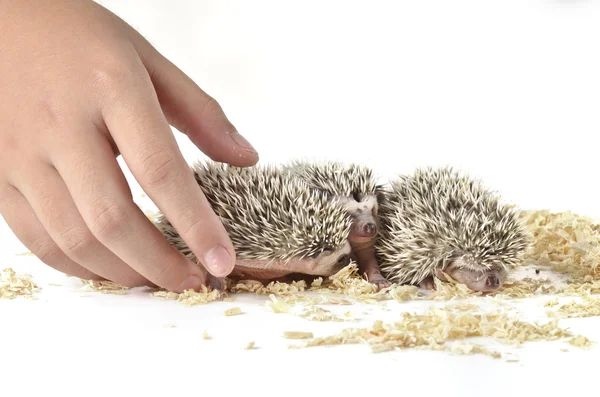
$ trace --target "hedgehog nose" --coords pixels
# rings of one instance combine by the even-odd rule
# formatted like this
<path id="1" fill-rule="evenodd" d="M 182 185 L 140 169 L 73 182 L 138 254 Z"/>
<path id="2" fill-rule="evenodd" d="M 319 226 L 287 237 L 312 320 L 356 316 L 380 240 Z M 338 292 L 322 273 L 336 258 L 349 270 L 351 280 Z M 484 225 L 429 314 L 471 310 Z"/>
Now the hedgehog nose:
<path id="1" fill-rule="evenodd" d="M 376 230 L 376 226 L 374 223 L 368 222 L 363 225 L 363 232 L 368 235 L 370 235 L 374 234 Z"/>
<path id="2" fill-rule="evenodd" d="M 496 288 L 499 286 L 499 279 L 495 276 L 489 276 L 486 280 L 486 286 Z"/>

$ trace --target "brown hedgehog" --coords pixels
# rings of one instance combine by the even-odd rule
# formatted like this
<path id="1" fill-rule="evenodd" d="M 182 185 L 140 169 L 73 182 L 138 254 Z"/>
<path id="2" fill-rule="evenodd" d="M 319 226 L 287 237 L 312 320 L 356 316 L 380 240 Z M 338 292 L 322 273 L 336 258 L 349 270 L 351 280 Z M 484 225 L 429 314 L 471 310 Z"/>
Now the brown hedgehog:
<path id="1" fill-rule="evenodd" d="M 259 166 L 240 168 L 213 162 L 205 164 L 197 163 L 191 166 L 196 179 L 214 211 L 218 215 L 230 237 L 236 252 L 237 262 L 229 278 L 253 278 L 261 281 L 280 280 L 296 275 L 331 276 L 349 264 L 351 248 L 348 239 L 352 225 L 352 220 L 342 204 L 334 202 L 325 194 L 309 188 L 307 184 L 271 166 Z M 199 261 L 168 220 L 160 213 L 156 225 L 171 245 L 195 262 Z M 211 278 L 209 282 L 211 287 L 223 290 L 225 280 Z"/>
<path id="2" fill-rule="evenodd" d="M 349 239 L 352 249 L 352 258 L 357 264 L 361 273 L 366 276 L 367 280 L 377 286 L 378 290 L 388 287 L 392 284 L 382 276 L 375 255 L 375 242 L 378 236 L 379 224 L 378 209 L 384 193 L 383 186 L 378 184 L 373 172 L 369 167 L 356 164 L 344 164 L 340 162 L 325 162 L 321 163 L 296 160 L 283 167 L 287 172 L 307 183 L 312 190 L 325 193 L 332 200 L 343 204 L 353 219 L 353 223 L 350 233 Z"/>
<path id="3" fill-rule="evenodd" d="M 459 173 L 448 167 L 436 169 L 431 168 L 419 169 L 411 176 L 402 176 L 390 183 L 385 202 L 380 206 L 381 236 L 376 248 L 378 260 L 383 273 L 390 281 L 401 284 L 411 284 L 430 289 L 434 286 L 433 277 L 446 281 L 444 273 L 474 291 L 487 292 L 500 289 L 507 277 L 508 269 L 520 261 L 529 243 L 524 227 L 520 222 L 519 213 L 515 208 L 501 203 L 498 196 L 484 188 L 479 181 Z"/>

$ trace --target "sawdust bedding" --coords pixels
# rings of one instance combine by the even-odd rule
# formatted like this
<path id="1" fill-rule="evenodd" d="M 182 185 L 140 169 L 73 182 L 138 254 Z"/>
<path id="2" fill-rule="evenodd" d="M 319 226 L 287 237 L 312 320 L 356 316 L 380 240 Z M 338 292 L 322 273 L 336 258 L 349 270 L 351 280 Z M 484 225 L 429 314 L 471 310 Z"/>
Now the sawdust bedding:
<path id="1" fill-rule="evenodd" d="M 493 294 L 474 293 L 458 283 L 436 281 L 436 291 L 425 293 L 413 286 L 393 286 L 377 292 L 375 287 L 359 276 L 356 264 L 352 264 L 330 278 L 315 280 L 310 286 L 303 281 L 288 284 L 275 282 L 265 285 L 259 282 L 248 280 L 228 284 L 226 301 L 234 301 L 236 294 L 256 294 L 265 296 L 265 305 L 274 313 L 300 316 L 310 321 L 350 322 L 355 319 L 350 310 L 339 316 L 321 305 L 341 305 L 352 306 L 356 302 L 373 305 L 386 309 L 386 302 L 432 301 L 432 306 L 423 313 L 402 312 L 397 321 L 390 323 L 378 321 L 368 328 L 347 327 L 337 334 L 324 337 L 316 337 L 310 332 L 289 330 L 281 337 L 300 340 L 304 343 L 289 346 L 295 348 L 329 345 L 367 344 L 373 353 L 408 348 L 442 350 L 457 354 L 485 354 L 498 359 L 502 355 L 481 345 L 465 342 L 468 338 L 485 337 L 507 344 L 521 344 L 525 342 L 565 340 L 571 345 L 585 349 L 594 346 L 595 342 L 558 326 L 562 319 L 600 316 L 600 237 L 600 224 L 589 218 L 568 212 L 554 213 L 543 210 L 523 212 L 523 220 L 533 239 L 533 244 L 524 261 L 511 272 L 512 276 L 500 291 Z M 17 274 L 10 267 L 0 272 L 0 298 L 9 299 L 20 297 L 34 299 L 40 288 L 28 274 Z M 512 300 L 528 299 L 547 295 L 550 299 L 541 305 L 546 309 L 548 321 L 544 323 L 530 323 L 519 319 L 518 313 L 508 303 Z M 223 299 L 217 291 L 205 289 L 200 292 L 187 291 L 181 294 L 159 290 L 149 290 L 150 294 L 190 306 L 207 304 Z M 111 294 L 126 294 L 128 289 L 114 283 L 83 280 L 84 288 Z M 223 315 L 230 316 L 243 314 L 238 307 L 226 311 Z M 483 310 L 478 303 L 492 303 L 494 310 Z M 560 304 L 559 298 L 569 297 L 570 301 Z M 533 273 L 549 277 L 531 277 Z M 252 349 L 255 342 L 250 342 L 247 348 Z M 441 302 L 446 304 L 440 307 L 433 304 Z"/>

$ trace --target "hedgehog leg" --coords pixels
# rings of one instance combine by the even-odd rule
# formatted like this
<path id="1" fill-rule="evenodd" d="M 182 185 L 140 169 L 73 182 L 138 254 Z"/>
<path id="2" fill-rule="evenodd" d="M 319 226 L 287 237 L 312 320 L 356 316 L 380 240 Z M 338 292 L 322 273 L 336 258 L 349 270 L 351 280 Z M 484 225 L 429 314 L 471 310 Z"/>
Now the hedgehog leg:
<path id="1" fill-rule="evenodd" d="M 368 281 L 376 286 L 378 291 L 382 289 L 390 287 L 393 284 L 382 275 L 375 253 L 375 249 L 372 242 L 368 242 L 366 243 L 356 243 L 352 244 L 354 258 L 359 268 L 360 273 L 366 276 L 367 280 Z"/>
<path id="2" fill-rule="evenodd" d="M 418 286 L 424 290 L 428 291 L 432 291 L 435 290 L 435 284 L 433 276 L 429 276 L 421 281 Z"/>

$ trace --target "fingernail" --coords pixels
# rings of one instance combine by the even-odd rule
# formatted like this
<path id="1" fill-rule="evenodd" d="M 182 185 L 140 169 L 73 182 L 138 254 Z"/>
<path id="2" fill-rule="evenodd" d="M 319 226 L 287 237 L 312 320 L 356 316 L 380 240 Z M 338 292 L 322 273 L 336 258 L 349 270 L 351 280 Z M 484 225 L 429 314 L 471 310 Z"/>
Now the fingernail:
<path id="1" fill-rule="evenodd" d="M 232 261 L 232 257 L 229 253 L 224 247 L 220 246 L 216 246 L 206 253 L 204 257 L 204 263 L 211 274 L 217 277 L 222 277 L 228 274 L 233 266 Z"/>
<path id="2" fill-rule="evenodd" d="M 240 134 L 236 131 L 230 133 L 231 138 L 237 146 L 241 147 L 244 150 L 253 154 L 258 154 L 257 152 L 249 142 Z"/>
<path id="3" fill-rule="evenodd" d="M 179 288 L 179 292 L 183 292 L 186 290 L 193 290 L 197 292 L 200 291 L 201 287 L 202 287 L 203 283 L 200 277 L 197 276 L 192 274 L 187 277 L 180 286 Z"/>

